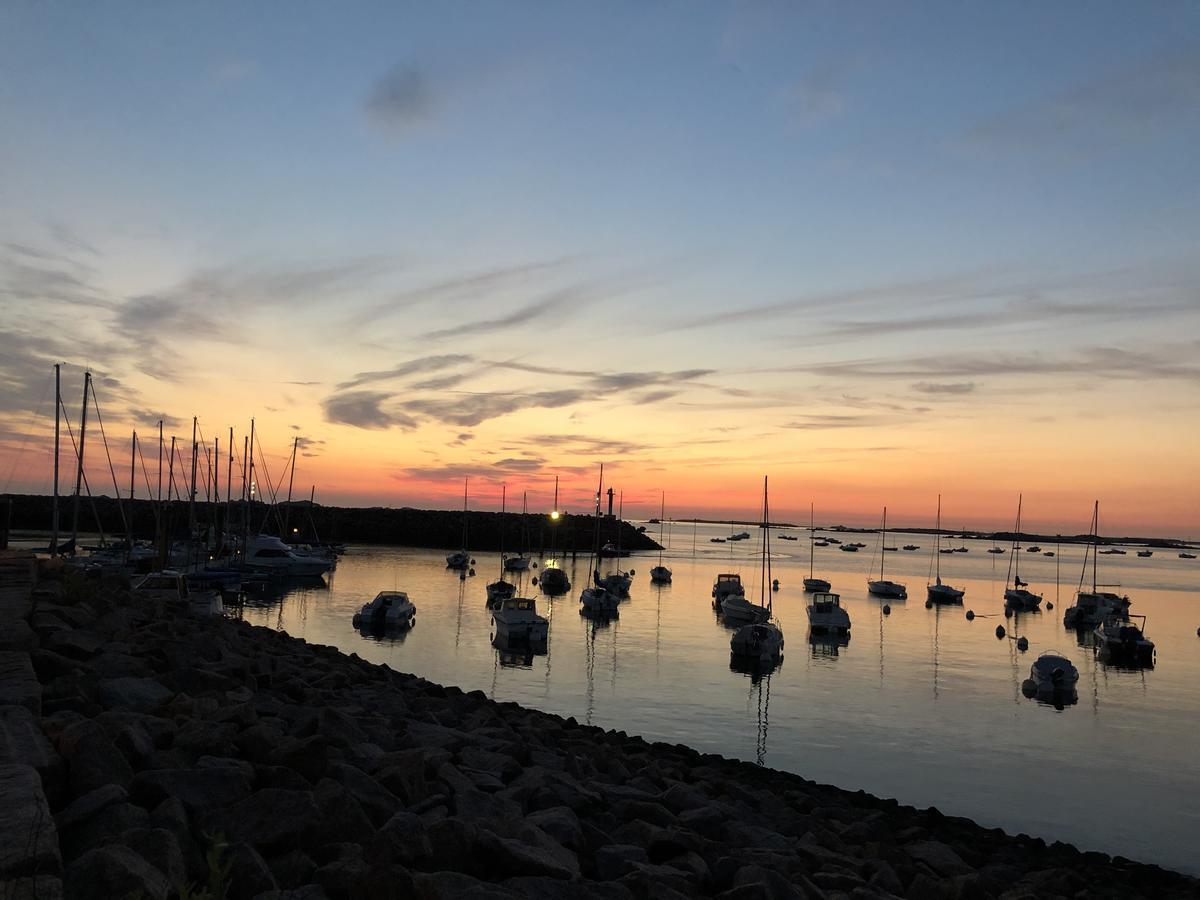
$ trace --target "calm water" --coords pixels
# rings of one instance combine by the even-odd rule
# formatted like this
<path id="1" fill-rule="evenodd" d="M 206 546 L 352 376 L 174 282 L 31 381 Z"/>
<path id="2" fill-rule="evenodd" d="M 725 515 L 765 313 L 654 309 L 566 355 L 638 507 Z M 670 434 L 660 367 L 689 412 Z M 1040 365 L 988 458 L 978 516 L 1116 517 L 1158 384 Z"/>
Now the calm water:
<path id="1" fill-rule="evenodd" d="M 787 641 L 783 663 L 771 675 L 756 680 L 729 669 L 729 636 L 711 609 L 710 586 L 719 571 L 740 571 L 751 595 L 758 597 L 758 563 L 752 541 L 713 545 L 708 538 L 729 533 L 723 526 L 701 526 L 694 557 L 690 525 L 675 533 L 667 558 L 675 583 L 658 589 L 648 582 L 655 555 L 623 561 L 638 572 L 631 595 L 613 623 L 598 627 L 579 615 L 578 592 L 587 576 L 587 560 L 563 561 L 574 585 L 568 596 L 538 601 L 551 626 L 547 653 L 527 659 L 494 649 L 483 587 L 499 570 L 497 554 L 476 554 L 478 575 L 463 582 L 445 568 L 441 551 L 352 546 L 323 586 L 294 586 L 279 599 L 244 609 L 245 619 L 438 681 L 604 726 L 790 770 L 809 778 L 974 818 L 980 822 L 1200 873 L 1195 848 L 1200 841 L 1200 651 L 1199 562 L 1158 550 L 1153 558 L 1101 556 L 1100 581 L 1124 585 L 1158 649 L 1153 670 L 1124 671 L 1102 665 L 1060 621 L 1078 580 L 1083 547 L 1064 547 L 1056 560 L 1021 552 L 1022 576 L 1055 605 L 1054 611 L 1003 618 L 1002 596 L 1009 557 L 986 554 L 987 543 L 969 541 L 970 553 L 941 556 L 944 580 L 967 590 L 964 607 L 924 608 L 930 536 L 894 535 L 888 544 L 920 543 L 921 551 L 887 553 L 888 576 L 908 583 L 909 601 L 892 601 L 889 617 L 865 589 L 876 535 L 841 536 L 869 544 L 855 555 L 832 547 L 816 549 L 816 573 L 832 581 L 854 621 L 852 639 L 839 649 L 809 645 L 802 580 L 808 570 L 807 542 L 778 542 L 773 568 L 782 585 L 773 602 Z M 1037 655 L 1052 648 L 1071 658 L 1081 671 L 1078 703 L 1060 710 L 1023 697 L 1020 687 Z M 394 641 L 364 638 L 350 626 L 353 612 L 382 589 L 406 590 L 419 608 L 416 628 Z M 1029 652 L 1019 653 L 1013 640 L 995 638 L 996 623 L 1030 640 Z M 1056 563 L 1061 564 L 1062 588 L 1056 589 Z"/>

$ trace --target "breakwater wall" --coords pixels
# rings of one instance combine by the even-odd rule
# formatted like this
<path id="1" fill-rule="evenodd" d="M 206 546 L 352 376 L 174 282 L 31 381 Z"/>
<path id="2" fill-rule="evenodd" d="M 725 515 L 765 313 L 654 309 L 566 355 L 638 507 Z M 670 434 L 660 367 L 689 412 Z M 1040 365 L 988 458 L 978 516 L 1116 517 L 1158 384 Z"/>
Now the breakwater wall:
<path id="1" fill-rule="evenodd" d="M 131 526 L 136 537 L 153 538 L 160 514 L 174 537 L 186 538 L 193 514 L 200 530 L 211 528 L 215 517 L 218 528 L 241 534 L 248 516 L 251 531 L 270 533 L 305 541 L 322 540 L 451 549 L 463 546 L 463 512 L 459 510 L 428 510 L 408 508 L 341 508 L 299 501 L 271 506 L 260 503 L 211 504 L 198 500 L 193 511 L 186 500 L 174 500 L 159 511 L 151 500 L 118 501 L 109 497 L 81 498 L 79 519 L 81 532 L 103 531 L 107 536 L 121 538 Z M 587 553 L 593 544 L 596 522 L 594 516 L 564 514 L 554 521 L 544 512 L 523 517 L 518 513 L 467 512 L 468 545 L 471 550 L 543 553 L 556 552 Z M 52 520 L 53 498 L 39 495 L 12 495 L 11 528 L 29 531 L 48 532 Z M 658 550 L 658 543 L 629 523 L 601 516 L 600 542 L 619 544 L 623 550 Z M 60 498 L 60 533 L 69 538 L 73 498 Z"/>
<path id="2" fill-rule="evenodd" d="M 85 582 L 44 567 L 33 584 L 30 557 L 0 556 L 0 592 L 0 724 L 0 897 L 111 897 L 348 898 L 453 897 L 758 898 L 1195 897 L 1197 881 L 1159 868 L 983 827 L 962 819 L 808 781 L 801 777 L 597 728 L 440 685 L 279 633 L 223 618 L 194 618 L 178 605 L 139 598 L 117 583 Z"/>

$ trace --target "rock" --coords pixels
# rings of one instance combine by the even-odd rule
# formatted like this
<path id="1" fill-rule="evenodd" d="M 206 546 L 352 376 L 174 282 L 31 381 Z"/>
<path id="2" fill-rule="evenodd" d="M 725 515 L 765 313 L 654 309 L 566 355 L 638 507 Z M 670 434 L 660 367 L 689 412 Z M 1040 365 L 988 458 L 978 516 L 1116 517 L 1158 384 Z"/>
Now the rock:
<path id="1" fill-rule="evenodd" d="M 63 900 L 64 896 L 62 879 L 57 876 L 39 875 L 37 876 L 8 879 L 0 878 L 0 898 L 7 900 Z"/>
<path id="2" fill-rule="evenodd" d="M 757 896 L 766 900 L 791 900 L 791 898 L 804 898 L 823 896 L 819 891 L 808 891 L 798 884 L 794 883 L 777 871 L 769 870 L 757 865 L 748 865 L 739 869 L 733 879 L 733 888 L 752 888 L 757 892 Z"/>
<path id="3" fill-rule="evenodd" d="M 14 705 L 25 707 L 36 717 L 41 715 L 41 708 L 43 689 L 34 672 L 29 652 L 0 650 L 0 706 Z"/>
<path id="4" fill-rule="evenodd" d="M 306 854 L 299 850 L 293 850 L 267 859 L 270 871 L 281 889 L 294 888 L 308 883 L 317 867 L 315 862 Z"/>
<path id="5" fill-rule="evenodd" d="M 0 765 L 22 764 L 31 766 L 45 777 L 62 766 L 62 761 L 42 731 L 39 721 L 26 706 L 9 705 L 0 707 Z"/>
<path id="6" fill-rule="evenodd" d="M 186 808 L 195 813 L 231 805 L 249 796 L 251 792 L 249 781 L 242 772 L 235 768 L 210 768 L 206 769 L 162 769 L 139 772 L 131 782 L 130 792 L 134 801 L 150 809 L 169 797 L 178 798 Z"/>
<path id="7" fill-rule="evenodd" d="M 903 848 L 906 854 L 915 861 L 923 863 L 939 875 L 946 877 L 970 873 L 972 870 L 953 849 L 941 842 L 929 840 L 910 844 Z"/>
<path id="8" fill-rule="evenodd" d="M 596 878 L 606 881 L 619 879 L 633 870 L 635 863 L 649 863 L 649 857 L 645 849 L 639 846 L 620 844 L 610 844 L 597 850 L 595 856 L 595 866 Z"/>
<path id="9" fill-rule="evenodd" d="M 315 735 L 302 740 L 288 737 L 268 755 L 268 762 L 273 765 L 281 766 L 293 769 L 311 782 L 316 782 L 324 775 L 328 765 L 328 743 L 323 736 Z"/>
<path id="10" fill-rule="evenodd" d="M 86 852 L 68 868 L 65 880 L 66 894 L 75 900 L 107 900 L 135 896 L 151 900 L 165 900 L 171 891 L 171 886 L 163 874 L 132 850 L 123 846 L 112 844 Z"/>
<path id="11" fill-rule="evenodd" d="M 50 634 L 42 643 L 43 648 L 69 658 L 77 660 L 87 660 L 94 655 L 105 643 L 105 639 L 97 633 L 81 629 L 60 630 Z"/>
<path id="12" fill-rule="evenodd" d="M 92 720 L 84 719 L 69 726 L 64 730 L 59 740 L 59 751 L 67 763 L 69 782 L 73 793 L 77 795 L 83 794 L 108 784 L 118 784 L 126 788 L 131 782 L 134 773 L 126 759 L 109 739 L 101 726 Z"/>
<path id="13" fill-rule="evenodd" d="M 174 693 L 152 678 L 121 677 L 100 680 L 98 690 L 100 702 L 110 709 L 122 709 L 140 712 L 152 712 L 171 699 Z"/>
<path id="14" fill-rule="evenodd" d="M 374 827 L 359 803 L 340 782 L 327 778 L 321 780 L 312 792 L 319 812 L 318 843 L 353 842 L 361 845 L 374 834 Z"/>
<path id="15" fill-rule="evenodd" d="M 116 784 L 108 784 L 78 797 L 54 817 L 56 826 L 61 831 L 67 830 L 91 818 L 110 804 L 128 801 L 128 795 L 126 789 Z"/>
<path id="16" fill-rule="evenodd" d="M 124 801 L 117 801 L 106 805 L 70 827 L 60 829 L 59 834 L 64 859 L 73 860 L 90 849 L 113 843 L 122 832 L 132 829 L 143 828 L 149 825 L 149 815 L 143 808 Z"/>
<path id="17" fill-rule="evenodd" d="M 956 900 L 956 887 L 950 882 L 944 881 L 924 872 L 919 872 L 911 882 L 904 896 L 910 900 Z"/>
<path id="18" fill-rule="evenodd" d="M 503 781 L 508 781 L 521 772 L 521 765 L 510 756 L 481 749 L 474 746 L 469 746 L 462 749 L 459 754 L 459 762 L 461 767 L 493 775 Z"/>
<path id="19" fill-rule="evenodd" d="M 0 765 L 0 868 L 0 882 L 23 877 L 33 878 L 39 875 L 57 876 L 62 870 L 58 836 L 37 772 L 29 765 Z"/>
<path id="20" fill-rule="evenodd" d="M 591 898 L 591 900 L 634 900 L 634 894 L 624 885 L 613 882 L 567 882 L 553 878 L 533 876 L 522 876 L 504 880 L 499 886 L 515 892 L 518 896 L 532 900 L 577 900 L 577 898 Z"/>
<path id="21" fill-rule="evenodd" d="M 266 892 L 276 891 L 278 886 L 275 878 L 266 862 L 256 850 L 246 843 L 238 842 L 227 847 L 222 861 L 228 866 L 229 900 L 248 900 Z"/>
<path id="22" fill-rule="evenodd" d="M 407 867 L 421 869 L 430 867 L 434 859 L 434 852 L 425 823 L 419 816 L 401 810 L 385 823 L 368 843 L 368 856 L 402 864 Z"/>
<path id="23" fill-rule="evenodd" d="M 401 807 L 401 802 L 393 793 L 356 766 L 338 762 L 331 762 L 328 768 L 328 775 L 342 784 L 360 804 L 375 825 L 381 825 L 389 820 Z"/>
<path id="24" fill-rule="evenodd" d="M 448 871 L 439 871 L 428 874 L 418 874 L 413 876 L 413 896 L 421 900 L 512 900 L 522 895 L 501 886 L 488 883 L 458 872 Z"/>
<path id="25" fill-rule="evenodd" d="M 561 806 L 533 812 L 526 816 L 526 821 L 540 828 L 565 847 L 578 853 L 585 845 L 583 831 L 578 816 L 568 807 Z"/>
<path id="26" fill-rule="evenodd" d="M 227 808 L 203 817 L 209 832 L 223 832 L 230 840 L 248 843 L 258 848 L 268 848 L 292 845 L 315 833 L 319 826 L 319 811 L 312 792 L 269 788 L 260 790 Z"/>
<path id="27" fill-rule="evenodd" d="M 167 830 L 159 828 L 136 828 L 122 832 L 115 842 L 120 845 L 131 849 L 162 874 L 173 892 L 177 892 L 185 886 L 186 872 L 182 851 L 174 834 Z"/>

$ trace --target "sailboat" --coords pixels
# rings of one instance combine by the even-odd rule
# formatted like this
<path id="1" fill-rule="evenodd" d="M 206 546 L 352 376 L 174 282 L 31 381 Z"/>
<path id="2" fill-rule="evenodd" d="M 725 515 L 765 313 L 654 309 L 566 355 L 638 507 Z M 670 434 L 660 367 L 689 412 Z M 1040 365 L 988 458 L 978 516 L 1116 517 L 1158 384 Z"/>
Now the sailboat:
<path id="1" fill-rule="evenodd" d="M 1028 583 L 1021 580 L 1019 573 L 1019 555 L 1018 551 L 1021 527 L 1021 515 L 1023 499 L 1023 495 L 1019 495 L 1018 507 L 1012 546 L 1013 550 L 1009 560 L 1009 569 L 1013 579 L 1010 586 L 1008 577 L 1006 574 L 1006 588 L 1004 594 L 1005 605 L 1012 609 L 1029 611 L 1036 610 L 1042 602 L 1042 596 L 1033 593 L 1027 589 Z"/>
<path id="2" fill-rule="evenodd" d="M 620 599 L 618 595 L 608 590 L 601 579 L 597 565 L 599 557 L 600 525 L 600 500 L 603 484 L 603 465 L 600 467 L 600 482 L 596 495 L 594 518 L 595 524 L 593 545 L 589 555 L 589 568 L 592 573 L 592 584 L 584 588 L 580 597 L 582 614 L 604 617 L 618 615 Z"/>
<path id="3" fill-rule="evenodd" d="M 672 583 L 672 571 L 662 563 L 663 543 L 663 520 L 665 516 L 665 491 L 662 491 L 659 522 L 659 555 L 658 564 L 650 569 L 650 578 L 652 583 L 661 584 Z"/>
<path id="4" fill-rule="evenodd" d="M 815 511 L 814 504 L 810 503 L 810 576 L 804 579 L 803 583 L 805 592 L 827 592 L 832 588 L 829 581 L 814 577 L 815 518 Z"/>
<path id="5" fill-rule="evenodd" d="M 521 523 L 521 537 L 522 545 L 520 553 L 514 556 L 504 557 L 503 564 L 505 571 L 512 572 L 523 572 L 529 570 L 531 559 L 526 550 L 528 543 L 527 510 L 527 492 L 523 492 L 523 505 Z"/>
<path id="6" fill-rule="evenodd" d="M 627 598 L 632 584 L 633 571 L 624 571 L 618 567 L 615 571 L 602 576 L 596 575 L 602 585 L 611 593 L 619 598 Z M 616 525 L 617 529 L 616 544 L 615 549 L 610 543 L 597 551 L 597 559 L 606 555 L 617 559 L 629 554 L 621 551 L 621 531 L 623 523 L 623 490 L 622 492 Z"/>
<path id="7" fill-rule="evenodd" d="M 746 621 L 753 623 L 766 623 L 771 617 L 771 606 L 769 602 L 755 604 L 746 597 L 739 574 L 720 574 L 713 588 L 714 604 L 719 610 L 725 621 L 730 622 Z M 766 500 L 766 483 L 764 479 L 764 521 L 762 527 L 764 546 L 763 553 L 768 553 L 766 543 L 769 539 L 769 523 L 766 518 L 767 513 Z M 768 574 L 769 558 L 764 565 L 764 575 Z"/>
<path id="8" fill-rule="evenodd" d="M 762 537 L 762 565 L 760 589 L 760 603 L 756 605 L 746 603 L 744 595 L 732 595 L 725 600 L 725 616 L 730 619 L 730 603 L 737 600 L 754 610 L 752 622 L 739 628 L 731 638 L 731 653 L 733 657 L 770 664 L 780 657 L 784 644 L 783 630 L 772 620 L 772 594 L 769 587 L 772 581 L 769 540 L 770 536 L 767 479 L 764 475 L 764 491 Z"/>
<path id="9" fill-rule="evenodd" d="M 559 518 L 558 501 L 558 475 L 555 481 L 554 505 L 552 512 L 551 542 L 552 546 L 551 559 L 543 566 L 539 582 L 542 592 L 550 596 L 563 594 L 570 590 L 570 582 L 564 570 L 559 567 L 557 558 L 555 556 L 557 544 L 557 522 Z"/>
<path id="10" fill-rule="evenodd" d="M 939 493 L 938 499 L 936 526 L 936 540 L 935 551 L 932 555 L 931 563 L 936 564 L 936 571 L 935 584 L 927 584 L 927 598 L 930 602 L 939 603 L 958 603 L 962 601 L 965 591 L 942 583 L 940 575 L 940 543 L 941 535 L 940 520 L 941 498 Z"/>
<path id="11" fill-rule="evenodd" d="M 463 528 L 462 549 L 446 556 L 447 568 L 464 572 L 471 566 L 471 559 L 467 550 L 468 534 L 468 491 L 469 477 L 464 479 Z"/>
<path id="12" fill-rule="evenodd" d="M 506 485 L 502 485 L 502 506 L 500 522 L 500 551 L 501 571 L 498 580 L 487 585 L 486 590 L 487 604 L 489 608 L 515 596 L 517 586 L 504 580 L 504 574 L 507 568 L 504 550 L 504 541 L 506 502 Z"/>
<path id="13" fill-rule="evenodd" d="M 1128 622 L 1130 602 L 1128 596 L 1120 596 L 1114 593 L 1098 591 L 1097 573 L 1098 517 L 1098 501 L 1095 501 L 1091 532 L 1091 540 L 1085 548 L 1085 555 L 1075 605 L 1067 609 L 1064 615 L 1064 625 L 1069 628 L 1093 628 L 1104 623 L 1113 617 Z M 1089 552 L 1092 560 L 1092 590 L 1083 591 L 1083 583 L 1086 576 Z"/>
<path id="14" fill-rule="evenodd" d="M 884 561 L 886 557 L 884 553 L 880 552 L 880 571 L 879 580 L 868 580 L 868 590 L 870 594 L 886 598 L 905 599 L 907 594 L 905 585 L 884 579 Z M 881 548 L 886 542 L 886 505 L 883 509 L 880 543 Z"/>

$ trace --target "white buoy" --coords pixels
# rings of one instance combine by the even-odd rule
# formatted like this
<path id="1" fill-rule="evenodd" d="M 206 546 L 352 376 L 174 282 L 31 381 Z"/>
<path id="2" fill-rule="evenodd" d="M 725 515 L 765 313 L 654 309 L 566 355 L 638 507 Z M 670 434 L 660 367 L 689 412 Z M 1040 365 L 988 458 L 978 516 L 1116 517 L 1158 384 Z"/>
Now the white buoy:
<path id="1" fill-rule="evenodd" d="M 997 625 L 995 633 L 997 638 L 1004 638 L 1006 634 L 1005 629 L 1003 625 Z"/>
<path id="2" fill-rule="evenodd" d="M 973 621 L 975 617 L 975 613 L 971 610 L 967 610 L 966 615 L 966 619 L 969 621 Z"/>
<path id="3" fill-rule="evenodd" d="M 1017 639 L 1017 649 L 1023 652 L 1027 650 L 1029 645 L 1027 638 L 1022 636 Z"/>
<path id="4" fill-rule="evenodd" d="M 890 615 L 891 611 L 890 604 L 884 604 L 882 611 L 884 615 Z M 1200 633 L 1200 629 L 1198 629 L 1198 633 Z"/>

